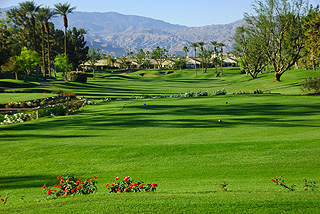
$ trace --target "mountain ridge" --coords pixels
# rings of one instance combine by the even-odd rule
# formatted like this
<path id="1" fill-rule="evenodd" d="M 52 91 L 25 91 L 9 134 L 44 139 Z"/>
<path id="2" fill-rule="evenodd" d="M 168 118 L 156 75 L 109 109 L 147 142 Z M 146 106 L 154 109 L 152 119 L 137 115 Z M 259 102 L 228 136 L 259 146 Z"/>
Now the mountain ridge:
<path id="1" fill-rule="evenodd" d="M 226 44 L 225 51 L 226 52 L 232 49 L 233 42 L 230 39 L 234 34 L 237 27 L 246 24 L 243 19 L 227 24 L 216 24 L 199 27 L 188 27 L 183 25 L 173 24 L 161 20 L 135 15 L 126 15 L 115 12 L 91 12 L 76 11 L 68 15 L 69 27 L 83 28 L 88 31 L 85 37 L 88 45 L 92 45 L 98 48 L 105 54 L 115 56 L 122 56 L 131 51 L 137 52 L 141 49 L 151 51 L 159 46 L 168 50 L 170 54 L 180 55 L 184 55 L 183 49 L 184 45 L 189 47 L 189 55 L 192 55 L 193 50 L 189 46 L 194 42 L 204 41 L 207 45 L 210 41 L 216 40 Z M 56 15 L 52 20 L 56 28 L 60 29 L 64 29 L 62 17 Z M 5 7 L 2 11 L 6 11 Z"/>

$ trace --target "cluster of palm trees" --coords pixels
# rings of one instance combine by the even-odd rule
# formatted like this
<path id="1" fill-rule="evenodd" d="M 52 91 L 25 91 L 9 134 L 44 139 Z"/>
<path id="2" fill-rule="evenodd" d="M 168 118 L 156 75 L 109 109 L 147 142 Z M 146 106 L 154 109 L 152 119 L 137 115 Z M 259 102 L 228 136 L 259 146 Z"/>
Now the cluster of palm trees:
<path id="1" fill-rule="evenodd" d="M 209 43 L 213 46 L 213 50 L 208 47 L 208 48 L 203 47 L 207 44 L 204 41 L 196 42 L 193 43 L 189 46 L 194 49 L 194 60 L 196 60 L 197 56 L 197 49 L 200 48 L 200 53 L 202 68 L 202 72 L 204 72 L 204 63 L 205 59 L 204 59 L 206 55 L 210 57 L 208 58 L 211 58 L 213 54 L 215 60 L 219 58 L 217 57 L 220 57 L 221 69 L 221 74 L 222 72 L 223 54 L 223 49 L 225 46 L 225 44 L 221 42 L 220 44 L 219 42 L 214 40 Z M 187 57 L 187 52 L 188 54 L 189 48 L 186 46 L 184 46 L 183 50 L 185 53 L 185 57 Z M 195 63 L 196 76 L 197 74 L 197 67 Z M 220 50 L 217 49 L 221 48 L 220 49 Z"/>
<path id="2" fill-rule="evenodd" d="M 67 54 L 67 36 L 68 20 L 67 16 L 71 13 L 77 8 L 75 7 L 71 7 L 70 3 L 63 3 L 54 4 L 54 9 L 47 7 L 40 7 L 43 5 L 38 5 L 32 0 L 19 3 L 20 7 L 19 9 L 15 8 L 9 11 L 7 11 L 7 15 L 13 19 L 17 22 L 21 22 L 19 26 L 23 29 L 24 28 L 28 28 L 28 23 L 23 19 L 27 19 L 30 24 L 28 37 L 23 39 L 23 43 L 28 45 L 29 49 L 33 51 L 37 51 L 38 47 L 37 42 L 37 38 L 36 33 L 37 27 L 36 25 L 40 26 L 41 36 L 41 46 L 42 50 L 41 65 L 41 69 L 45 79 L 46 73 L 46 60 L 48 64 L 48 68 L 49 74 L 51 77 L 50 46 L 50 29 L 51 29 L 49 20 L 55 16 L 55 15 L 59 15 L 63 16 L 65 30 L 64 35 L 64 54 Z M 47 42 L 47 44 L 44 43 Z M 47 60 L 46 59 L 47 54 Z"/>

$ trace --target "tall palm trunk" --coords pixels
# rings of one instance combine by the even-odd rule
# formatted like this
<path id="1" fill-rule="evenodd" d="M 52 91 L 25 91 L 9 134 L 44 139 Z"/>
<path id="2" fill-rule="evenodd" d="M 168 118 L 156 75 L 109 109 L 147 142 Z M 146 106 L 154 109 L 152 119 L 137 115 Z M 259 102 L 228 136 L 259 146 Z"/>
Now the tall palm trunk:
<path id="1" fill-rule="evenodd" d="M 67 56 L 67 35 L 68 21 L 67 16 L 64 16 L 64 22 L 65 30 L 64 45 L 64 51 Z"/>
<path id="2" fill-rule="evenodd" d="M 48 68 L 49 78 L 53 77 L 51 75 L 51 68 L 50 53 L 50 42 L 49 38 L 50 40 L 49 36 L 50 32 L 49 31 L 49 25 L 47 21 L 46 20 L 45 27 L 45 28 L 47 36 L 47 56 Z"/>
<path id="3" fill-rule="evenodd" d="M 44 36 L 45 38 L 44 31 L 44 25 L 42 22 L 40 26 L 41 27 L 42 43 L 42 64 L 41 68 L 43 73 L 43 77 L 45 81 L 46 79 L 46 68 L 45 53 L 45 41 L 43 40 L 45 40 Z"/>

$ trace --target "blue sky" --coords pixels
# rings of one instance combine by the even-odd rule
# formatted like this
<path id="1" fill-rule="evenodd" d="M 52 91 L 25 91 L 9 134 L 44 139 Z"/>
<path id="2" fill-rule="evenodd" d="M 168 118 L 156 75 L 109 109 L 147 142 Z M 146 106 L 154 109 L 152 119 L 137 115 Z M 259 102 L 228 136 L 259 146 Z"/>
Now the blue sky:
<path id="1" fill-rule="evenodd" d="M 162 20 L 174 24 L 185 25 L 191 27 L 196 27 L 215 24 L 223 24 L 230 23 L 242 18 L 244 13 L 251 11 L 251 6 L 254 0 L 223 0 L 225 1 L 217 0 L 90 0 L 67 0 L 73 6 L 77 6 L 77 11 L 96 12 L 116 12 L 127 15 L 138 15 Z M 40 5 L 53 7 L 53 4 L 67 2 L 64 0 L 35 0 L 36 3 Z M 0 0 L 0 8 L 18 5 L 18 3 L 23 2 L 23 0 Z M 320 0 L 309 0 L 310 4 L 316 5 L 320 3 Z"/>

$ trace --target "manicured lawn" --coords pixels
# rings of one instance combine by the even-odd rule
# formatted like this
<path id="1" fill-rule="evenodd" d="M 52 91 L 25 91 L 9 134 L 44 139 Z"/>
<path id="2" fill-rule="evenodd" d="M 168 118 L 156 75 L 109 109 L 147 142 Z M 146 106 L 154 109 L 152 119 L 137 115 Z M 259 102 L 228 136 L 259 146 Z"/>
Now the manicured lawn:
<path id="1" fill-rule="evenodd" d="M 225 88 L 232 93 L 226 96 L 216 96 L 191 98 L 141 99 L 126 99 L 109 102 L 97 102 L 97 105 L 84 107 L 78 114 L 65 117 L 44 118 L 20 124 L 0 126 L 0 194 L 3 198 L 8 191 L 9 197 L 6 207 L 0 205 L 0 212 L 5 213 L 151 213 L 277 213 L 285 212 L 294 213 L 319 213 L 320 201 L 319 191 L 303 191 L 303 178 L 320 182 L 320 145 L 320 107 L 319 96 L 300 96 L 292 94 L 301 89 L 294 83 L 300 82 L 291 77 L 276 85 L 269 76 L 256 80 L 238 82 L 235 78 L 246 78 L 233 74 L 223 80 L 202 78 L 172 78 L 166 77 L 141 78 L 132 74 L 91 79 L 85 86 L 75 83 L 59 83 L 49 89 L 66 89 L 89 97 L 100 98 L 107 96 L 126 97 L 133 95 L 170 93 L 183 93 L 187 91 L 209 90 L 212 94 L 214 90 Z M 54 200 L 44 200 L 45 193 L 41 188 L 45 182 L 48 186 L 56 185 L 58 175 L 69 173 L 81 178 L 98 176 L 98 192 L 94 195 L 70 197 Z M 108 194 L 105 183 L 112 183 L 118 177 L 130 176 L 136 180 L 158 183 L 159 188 L 153 193 Z M 242 85 L 248 90 L 262 89 L 267 83 L 271 84 L 266 89 L 284 94 L 244 95 L 232 95 Z M 292 192 L 274 184 L 270 180 L 281 175 L 285 177 L 286 185 L 296 184 L 296 191 Z M 225 180 L 228 184 L 228 192 L 219 192 L 219 184 Z"/>

